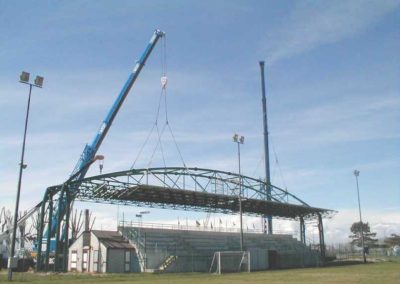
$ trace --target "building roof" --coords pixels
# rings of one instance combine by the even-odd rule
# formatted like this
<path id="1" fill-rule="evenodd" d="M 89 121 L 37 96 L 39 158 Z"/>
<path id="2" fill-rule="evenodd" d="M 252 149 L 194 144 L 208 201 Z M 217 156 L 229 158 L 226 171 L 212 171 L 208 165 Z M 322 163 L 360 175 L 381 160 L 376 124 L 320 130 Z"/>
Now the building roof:
<path id="1" fill-rule="evenodd" d="M 108 248 L 125 249 L 134 249 L 134 247 L 130 244 L 128 240 L 121 235 L 118 231 L 109 231 L 95 230 L 90 231 L 97 237 L 100 242 Z"/>

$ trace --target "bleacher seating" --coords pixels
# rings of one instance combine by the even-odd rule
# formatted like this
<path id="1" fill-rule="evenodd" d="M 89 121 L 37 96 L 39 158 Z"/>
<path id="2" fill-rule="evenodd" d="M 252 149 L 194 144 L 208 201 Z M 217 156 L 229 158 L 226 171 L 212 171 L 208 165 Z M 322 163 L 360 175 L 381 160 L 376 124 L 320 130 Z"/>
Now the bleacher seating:
<path id="1" fill-rule="evenodd" d="M 119 231 L 135 246 L 142 263 L 143 270 L 150 271 L 207 271 L 214 253 L 218 251 L 240 251 L 240 238 L 238 233 L 230 232 L 223 232 L 192 230 L 180 230 L 153 228 L 130 226 L 119 227 Z M 277 251 L 279 256 L 278 263 L 278 267 L 292 267 L 315 266 L 319 264 L 319 260 L 318 253 L 314 251 L 290 235 L 276 234 L 272 235 L 256 233 L 244 233 L 244 243 L 245 249 L 258 254 L 263 251 L 264 265 L 258 265 L 254 263 L 253 267 L 263 268 L 268 268 L 268 251 Z"/>

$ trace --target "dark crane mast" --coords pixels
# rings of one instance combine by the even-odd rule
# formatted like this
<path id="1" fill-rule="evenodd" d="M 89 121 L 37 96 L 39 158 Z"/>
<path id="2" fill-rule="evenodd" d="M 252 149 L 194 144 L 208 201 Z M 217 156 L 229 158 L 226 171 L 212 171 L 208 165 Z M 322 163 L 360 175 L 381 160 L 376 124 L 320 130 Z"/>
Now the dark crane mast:
<path id="1" fill-rule="evenodd" d="M 271 181 L 270 174 L 269 151 L 268 127 L 267 116 L 267 110 L 265 90 L 264 64 L 264 61 L 260 61 L 261 76 L 262 98 L 263 116 L 264 138 L 265 165 L 266 177 L 266 192 L 267 200 L 271 202 Z M 268 234 L 272 234 L 273 233 L 272 222 L 272 216 L 265 216 L 267 220 L 266 220 L 268 224 L 267 228 L 268 230 Z M 264 225 L 264 232 L 266 232 L 265 227 Z"/>

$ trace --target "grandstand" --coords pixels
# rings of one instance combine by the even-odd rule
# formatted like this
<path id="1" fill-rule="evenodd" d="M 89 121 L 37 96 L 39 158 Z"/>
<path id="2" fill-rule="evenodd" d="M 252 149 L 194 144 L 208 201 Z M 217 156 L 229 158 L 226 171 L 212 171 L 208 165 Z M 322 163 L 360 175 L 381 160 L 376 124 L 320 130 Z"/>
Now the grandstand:
<path id="1" fill-rule="evenodd" d="M 131 223 L 124 222 L 117 228 L 120 232 L 136 249 L 138 265 L 142 271 L 151 272 L 208 272 L 215 252 L 223 251 L 240 251 L 239 233 L 221 229 L 208 230 L 201 228 L 182 226 L 169 226 L 153 224 Z M 282 268 L 320 266 L 320 257 L 319 252 L 312 249 L 290 235 L 282 234 L 275 234 L 271 235 L 255 231 L 244 233 L 244 240 L 245 250 L 250 252 L 251 271 Z"/>

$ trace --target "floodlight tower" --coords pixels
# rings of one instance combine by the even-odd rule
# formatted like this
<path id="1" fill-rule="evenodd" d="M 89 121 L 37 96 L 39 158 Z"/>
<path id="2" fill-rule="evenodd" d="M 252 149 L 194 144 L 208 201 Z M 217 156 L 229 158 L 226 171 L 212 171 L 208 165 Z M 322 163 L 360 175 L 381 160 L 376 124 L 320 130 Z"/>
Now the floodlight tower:
<path id="1" fill-rule="evenodd" d="M 361 234 L 362 250 L 363 256 L 363 260 L 365 264 L 366 262 L 366 258 L 364 240 L 364 236 L 362 218 L 360 201 L 359 186 L 358 181 L 358 177 L 360 173 L 360 171 L 356 170 L 354 170 L 353 173 L 356 178 L 357 192 L 358 199 L 359 213 L 360 224 Z"/>
<path id="2" fill-rule="evenodd" d="M 242 192 L 242 181 L 241 168 L 240 149 L 240 145 L 243 144 L 244 144 L 244 136 L 239 136 L 238 134 L 234 134 L 233 138 L 233 142 L 237 143 L 238 149 L 238 157 L 239 177 L 239 192 L 238 197 L 239 201 L 240 221 L 240 248 L 242 252 L 244 249 L 243 231 L 242 218 L 242 196 L 241 198 Z"/>
<path id="3" fill-rule="evenodd" d="M 145 273 L 147 269 L 147 260 L 146 243 L 146 233 L 144 233 L 144 269 Z M 150 214 L 150 211 L 145 210 L 147 211 L 142 211 L 139 213 L 141 222 L 139 232 L 140 232 L 143 226 L 143 215 Z"/>
<path id="4" fill-rule="evenodd" d="M 29 84 L 29 92 L 27 108 L 26 112 L 24 133 L 23 138 L 21 158 L 19 165 L 20 166 L 18 183 L 15 210 L 14 212 L 13 229 L 11 247 L 8 263 L 8 281 L 12 281 L 12 269 L 16 263 L 14 257 L 15 252 L 16 232 L 18 225 L 18 216 L 20 195 L 22 180 L 22 175 L 23 171 L 28 166 L 24 162 L 25 147 L 27 130 L 29 115 L 31 97 L 32 87 L 42 88 L 44 79 L 42 76 L 36 76 L 34 83 L 29 83 L 30 73 L 23 71 L 20 76 L 20 83 Z"/>

